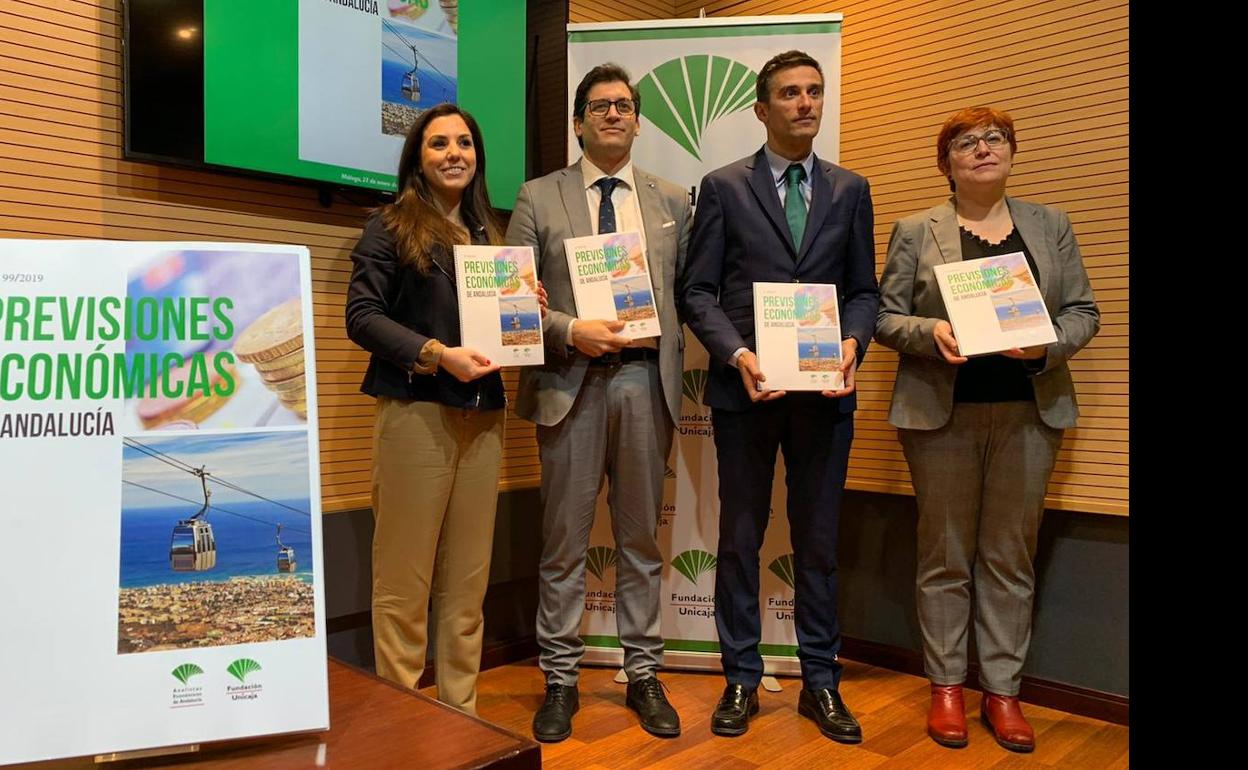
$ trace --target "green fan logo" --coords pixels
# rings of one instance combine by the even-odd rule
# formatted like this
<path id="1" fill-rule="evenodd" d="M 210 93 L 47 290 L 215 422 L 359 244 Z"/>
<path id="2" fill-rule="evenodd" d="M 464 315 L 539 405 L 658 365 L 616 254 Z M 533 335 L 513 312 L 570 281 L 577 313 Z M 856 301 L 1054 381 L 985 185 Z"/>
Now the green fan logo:
<path id="1" fill-rule="evenodd" d="M 227 669 L 227 672 L 241 682 L 245 682 L 246 678 L 250 673 L 261 670 L 260 664 L 254 660 L 247 658 L 240 658 L 231 663 Z"/>
<path id="2" fill-rule="evenodd" d="M 705 551 L 694 549 L 681 552 L 672 562 L 673 567 L 691 582 L 696 584 L 700 575 L 715 568 L 717 561 L 714 555 Z"/>
<path id="3" fill-rule="evenodd" d="M 637 88 L 645 108 L 646 119 L 669 137 L 696 159 L 701 161 L 700 150 L 707 128 L 718 118 L 747 109 L 755 102 L 755 82 L 757 73 L 740 63 L 721 56 L 693 55 L 670 60 L 656 67 L 638 81 Z"/>
<path id="4" fill-rule="evenodd" d="M 604 546 L 596 546 L 590 548 L 587 553 L 586 563 L 589 570 L 599 581 L 603 580 L 605 574 L 608 569 L 617 563 L 617 555 L 614 549 Z"/>
<path id="5" fill-rule="evenodd" d="M 768 569 L 774 574 L 786 585 L 791 589 L 795 588 L 794 568 L 793 553 L 782 555 L 771 562 Z"/>
<path id="6" fill-rule="evenodd" d="M 173 670 L 171 673 L 176 679 L 184 685 L 187 685 L 190 678 L 204 673 L 203 669 L 197 665 L 192 663 L 184 663 Z"/>
<path id="7" fill-rule="evenodd" d="M 670 465 L 665 465 L 664 474 L 665 479 L 676 479 L 676 472 L 672 469 Z"/>
<path id="8" fill-rule="evenodd" d="M 696 405 L 701 405 L 701 401 L 709 375 L 709 370 L 705 369 L 690 369 L 684 371 L 682 377 L 682 394 Z"/>

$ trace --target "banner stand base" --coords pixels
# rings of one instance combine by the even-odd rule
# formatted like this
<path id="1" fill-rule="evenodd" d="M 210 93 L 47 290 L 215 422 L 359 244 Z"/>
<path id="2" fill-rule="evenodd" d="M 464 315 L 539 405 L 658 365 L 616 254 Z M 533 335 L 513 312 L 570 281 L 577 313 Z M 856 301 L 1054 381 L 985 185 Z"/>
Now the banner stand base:
<path id="1" fill-rule="evenodd" d="M 680 670 L 714 672 L 722 671 L 719 653 L 696 652 L 668 650 L 664 652 L 664 670 Z M 781 688 L 775 676 L 801 677 L 800 664 L 796 657 L 763 655 L 764 667 L 763 687 L 770 692 L 780 692 Z M 619 648 L 596 647 L 586 646 L 581 663 L 587 665 L 621 668 L 614 677 L 616 682 L 623 683 L 627 681 L 623 668 L 623 650 Z"/>
<path id="2" fill-rule="evenodd" d="M 95 755 L 94 762 L 98 764 L 141 758 L 200 752 L 200 744 L 197 743 L 154 748 Z"/>

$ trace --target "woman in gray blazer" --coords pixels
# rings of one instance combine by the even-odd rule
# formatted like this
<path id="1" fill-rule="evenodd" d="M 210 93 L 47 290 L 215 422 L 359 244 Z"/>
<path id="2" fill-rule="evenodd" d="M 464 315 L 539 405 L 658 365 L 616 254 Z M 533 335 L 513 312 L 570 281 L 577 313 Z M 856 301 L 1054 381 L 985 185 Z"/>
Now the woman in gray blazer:
<path id="1" fill-rule="evenodd" d="M 936 742 L 949 747 L 964 747 L 968 741 L 962 693 L 967 667 L 967 646 L 974 584 L 974 617 L 983 695 L 981 717 L 1002 747 L 1023 753 L 1034 749 L 1034 732 L 1022 714 L 1017 696 L 1030 637 L 1036 543 L 1046 489 L 1064 429 L 1073 426 L 1078 412 L 1068 362 L 1099 330 L 1099 314 L 1068 217 L 1058 209 L 1006 197 L 1005 190 L 1017 144 L 1013 120 L 1003 111 L 981 107 L 960 110 L 945 121 L 936 142 L 938 168 L 948 179 L 954 196 L 928 211 L 898 221 L 893 229 L 882 279 L 876 340 L 901 354 L 888 420 L 896 427 L 911 471 L 919 509 L 917 605 L 924 642 L 925 668 L 933 687 L 927 732 Z M 1040 289 L 1057 337 L 1056 343 L 971 358 L 961 356 L 933 271 L 938 264 L 1023 252 Z"/>

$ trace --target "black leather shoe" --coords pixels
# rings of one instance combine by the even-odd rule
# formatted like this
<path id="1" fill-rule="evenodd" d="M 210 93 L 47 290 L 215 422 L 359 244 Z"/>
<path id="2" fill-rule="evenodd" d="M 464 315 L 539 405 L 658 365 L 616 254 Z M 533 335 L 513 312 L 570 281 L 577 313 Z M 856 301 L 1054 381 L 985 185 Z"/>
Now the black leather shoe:
<path id="1" fill-rule="evenodd" d="M 759 702 L 756 689 L 747 689 L 744 685 L 730 684 L 725 688 L 724 692 L 716 706 L 711 719 L 711 729 L 714 734 L 726 736 L 740 736 L 748 730 L 748 719 L 759 712 Z"/>
<path id="2" fill-rule="evenodd" d="M 813 720 L 818 726 L 823 735 L 836 741 L 844 743 L 860 743 L 862 739 L 861 727 L 842 700 L 838 691 L 824 688 L 812 691 L 803 687 L 799 699 L 799 713 Z"/>
<path id="3" fill-rule="evenodd" d="M 558 742 L 567 738 L 572 734 L 571 718 L 579 708 L 578 692 L 576 686 L 566 686 L 555 684 L 547 684 L 546 689 L 545 700 L 535 715 L 533 721 L 533 733 L 536 740 L 543 742 Z"/>
<path id="4" fill-rule="evenodd" d="M 628 684 L 627 690 L 626 705 L 639 714 L 641 727 L 651 734 L 660 737 L 675 737 L 681 733 L 679 716 L 667 700 L 664 693 L 664 687 L 656 677 L 651 676 Z"/>

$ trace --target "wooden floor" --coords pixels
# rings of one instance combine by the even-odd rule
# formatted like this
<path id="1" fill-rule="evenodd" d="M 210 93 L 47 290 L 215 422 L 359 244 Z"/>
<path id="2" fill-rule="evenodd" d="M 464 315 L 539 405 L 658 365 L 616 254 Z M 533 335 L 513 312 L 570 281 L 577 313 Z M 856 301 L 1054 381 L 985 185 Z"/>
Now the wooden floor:
<path id="1" fill-rule="evenodd" d="M 933 743 L 924 732 L 929 687 L 925 679 L 846 660 L 841 694 L 863 727 L 864 743 L 848 747 L 823 738 L 813 723 L 795 712 L 800 683 L 797 679 L 781 679 L 782 693 L 760 692 L 761 713 L 751 721 L 748 734 L 738 738 L 717 737 L 709 732 L 709 716 L 724 686 L 718 674 L 667 672 L 661 678 L 670 687 L 669 699 L 681 715 L 682 735 L 675 739 L 656 739 L 640 729 L 635 715 L 624 706 L 625 686 L 614 682 L 615 669 L 584 667 L 579 688 L 581 707 L 573 722 L 573 737 L 561 743 L 542 745 L 542 759 L 545 770 L 648 768 L 735 770 L 757 768 L 1128 768 L 1128 728 L 1026 704 L 1024 710 L 1037 733 L 1037 749 L 1029 755 L 1014 754 L 998 746 L 979 721 L 979 692 L 966 691 L 970 746 L 956 751 Z M 479 679 L 478 715 L 517 733 L 531 736 L 531 720 L 543 697 L 542 676 L 533 661 L 487 670 Z M 433 687 L 422 691 L 435 696 Z"/>

